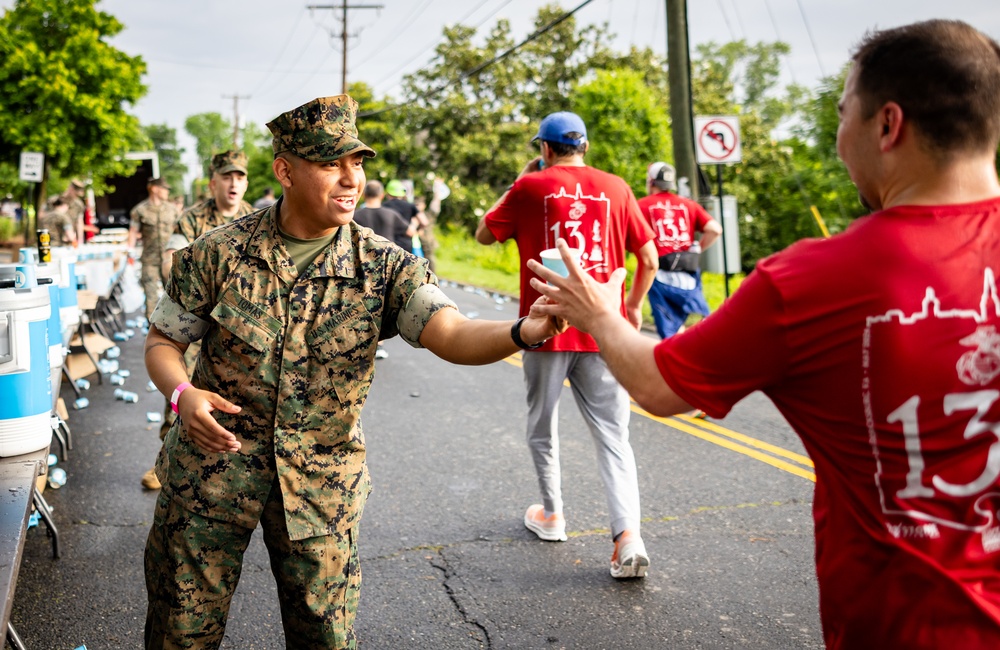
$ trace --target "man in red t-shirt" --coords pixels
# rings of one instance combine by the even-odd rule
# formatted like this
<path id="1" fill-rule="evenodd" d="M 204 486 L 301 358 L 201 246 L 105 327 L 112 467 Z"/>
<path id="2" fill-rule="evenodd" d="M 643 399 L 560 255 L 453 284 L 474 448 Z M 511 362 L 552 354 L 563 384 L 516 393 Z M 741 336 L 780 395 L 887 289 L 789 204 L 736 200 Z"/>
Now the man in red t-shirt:
<path id="1" fill-rule="evenodd" d="M 767 393 L 800 436 L 816 465 L 814 508 L 817 570 L 824 635 L 829 648 L 956 648 L 982 650 L 1000 648 L 1000 294 L 1000 187 L 994 162 L 1000 134 L 1000 44 L 958 21 L 929 21 L 868 34 L 855 52 L 841 101 L 837 149 L 871 214 L 830 240 L 805 240 L 765 260 L 721 309 L 687 332 L 657 344 L 616 323 L 620 273 L 604 286 L 576 272 L 565 281 L 531 265 L 553 287 L 534 284 L 559 305 L 539 306 L 538 312 L 563 316 L 595 337 L 613 372 L 641 405 L 660 416 L 687 410 L 693 403 L 718 418 L 754 389 Z"/>
<path id="2" fill-rule="evenodd" d="M 647 196 L 638 201 L 641 210 L 653 229 L 659 260 L 659 268 L 648 296 L 657 332 L 661 338 L 668 338 L 683 330 L 685 322 L 690 314 L 709 315 L 709 309 L 702 291 L 699 254 L 713 245 L 722 232 L 721 226 L 696 201 L 676 195 L 676 172 L 673 166 L 663 162 L 656 162 L 649 166 L 647 173 Z M 702 232 L 700 240 L 695 240 L 695 232 Z"/>
<path id="3" fill-rule="evenodd" d="M 573 113 L 557 112 L 544 118 L 533 142 L 540 140 L 541 156 L 527 164 L 513 185 L 480 221 L 475 238 L 484 245 L 513 238 L 518 244 L 521 261 L 521 310 L 525 315 L 539 293 L 528 281 L 534 276 L 524 265 L 560 239 L 568 240 L 579 254 L 581 268 L 591 277 L 604 281 L 617 269 L 623 268 L 626 250 L 637 255 L 639 263 L 632 287 L 618 316 L 622 323 L 635 330 L 641 325 L 641 304 L 653 278 L 657 260 L 651 232 L 628 185 L 619 177 L 589 167 L 582 161 L 589 145 L 583 120 Z M 572 327 L 541 346 L 527 347 L 523 359 L 528 407 L 527 435 L 542 495 L 542 503 L 529 506 L 524 519 L 525 526 L 544 541 L 567 540 L 561 493 L 557 421 L 559 400 L 564 381 L 568 378 L 582 415 L 588 424 L 598 450 L 598 461 L 608 500 L 614 546 L 610 572 L 616 578 L 643 578 L 650 561 L 640 535 L 640 510 L 636 464 L 629 440 L 629 398 L 600 357 L 594 339 Z"/>

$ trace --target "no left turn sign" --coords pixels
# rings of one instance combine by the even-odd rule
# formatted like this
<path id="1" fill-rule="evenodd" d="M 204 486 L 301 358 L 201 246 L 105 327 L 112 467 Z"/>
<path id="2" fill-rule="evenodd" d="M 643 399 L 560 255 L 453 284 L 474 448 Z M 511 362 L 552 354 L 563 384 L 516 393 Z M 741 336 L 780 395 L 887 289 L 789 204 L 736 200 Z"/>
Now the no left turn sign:
<path id="1" fill-rule="evenodd" d="M 696 141 L 697 164 L 720 164 L 740 162 L 742 158 L 739 122 L 738 116 L 703 116 L 694 118 L 694 130 Z"/>

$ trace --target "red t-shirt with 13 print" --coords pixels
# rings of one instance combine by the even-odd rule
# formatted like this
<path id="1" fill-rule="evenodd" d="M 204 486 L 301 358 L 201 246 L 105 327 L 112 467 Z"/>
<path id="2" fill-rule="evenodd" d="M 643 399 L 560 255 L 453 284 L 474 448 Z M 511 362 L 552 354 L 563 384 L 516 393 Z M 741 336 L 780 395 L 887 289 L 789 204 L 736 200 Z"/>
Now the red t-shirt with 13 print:
<path id="1" fill-rule="evenodd" d="M 564 238 L 570 247 L 581 249 L 581 265 L 595 279 L 605 282 L 614 270 L 624 266 L 625 251 L 635 253 L 654 236 L 640 210 L 630 187 L 620 177 L 586 166 L 555 165 L 538 172 L 526 174 L 516 181 L 502 202 L 485 216 L 486 226 L 498 241 L 516 240 L 520 254 L 521 280 L 520 313 L 523 317 L 540 294 L 528 282 L 535 275 L 526 266 L 528 259 L 539 260 L 540 251 L 554 247 L 558 238 Z M 549 340 L 540 350 L 546 351 L 576 351 L 597 352 L 598 348 L 593 338 L 571 327 L 564 333 Z"/>
<path id="2" fill-rule="evenodd" d="M 1000 648 L 1000 305 L 996 283 L 1000 268 L 1000 203 L 1000 199 L 965 205 L 896 207 L 858 220 L 844 233 L 827 240 L 805 240 L 759 263 L 756 271 L 717 312 L 688 331 L 659 344 L 654 355 L 665 381 L 685 400 L 719 418 L 748 393 L 760 389 L 771 398 L 802 439 L 817 469 L 814 511 L 821 616 L 828 648 L 960 648 L 967 650 Z"/>

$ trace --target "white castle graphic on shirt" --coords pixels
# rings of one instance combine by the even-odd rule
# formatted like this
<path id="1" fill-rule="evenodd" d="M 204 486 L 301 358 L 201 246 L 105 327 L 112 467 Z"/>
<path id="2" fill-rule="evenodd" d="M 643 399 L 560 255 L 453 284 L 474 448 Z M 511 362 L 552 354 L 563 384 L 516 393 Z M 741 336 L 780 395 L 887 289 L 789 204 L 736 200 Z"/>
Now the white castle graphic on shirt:
<path id="1" fill-rule="evenodd" d="M 564 238 L 570 247 L 582 250 L 581 263 L 584 270 L 608 274 L 612 269 L 608 268 L 604 253 L 604 245 L 610 217 L 610 200 L 602 191 L 598 197 L 585 194 L 578 183 L 574 192 L 570 194 L 563 185 L 558 192 L 546 195 L 544 199 L 545 210 L 544 215 L 545 238 L 546 248 L 555 247 L 556 238 Z M 570 200 L 569 209 L 565 208 L 565 202 Z"/>
<path id="2" fill-rule="evenodd" d="M 995 275 L 991 268 L 985 268 L 983 278 L 983 291 L 977 309 L 944 309 L 933 287 L 927 288 L 919 311 L 908 315 L 902 309 L 891 309 L 883 314 L 867 317 L 863 341 L 863 373 L 862 396 L 870 443 L 876 464 L 875 480 L 884 514 L 906 517 L 921 523 L 909 524 L 885 522 L 887 530 L 896 538 L 939 538 L 938 526 L 980 533 L 983 550 L 988 553 L 1000 551 L 1000 513 L 995 509 L 1000 502 L 1000 494 L 994 487 L 1000 474 L 1000 423 L 987 422 L 983 418 L 1000 397 L 1000 390 L 982 390 L 1000 375 L 1000 335 L 988 320 L 1000 317 L 1000 302 Z M 965 428 L 965 438 L 992 435 L 996 438 L 983 459 L 984 468 L 979 477 L 966 484 L 954 484 L 936 474 L 934 467 L 927 467 L 921 448 L 920 395 L 914 395 L 888 415 L 888 422 L 902 424 L 908 467 L 905 486 L 891 494 L 900 501 L 887 499 L 883 479 L 883 469 L 873 405 L 871 368 L 872 352 L 872 326 L 880 324 L 914 325 L 930 319 L 956 319 L 969 321 L 977 329 L 959 340 L 960 345 L 976 348 L 960 355 L 955 364 L 957 376 L 962 383 L 973 388 L 969 392 L 949 394 L 943 398 L 944 416 L 968 413 L 968 424 Z M 946 517 L 924 511 L 923 504 L 976 497 L 972 508 L 981 522 L 954 521 Z M 937 513 L 944 511 L 939 508 L 926 508 Z"/>

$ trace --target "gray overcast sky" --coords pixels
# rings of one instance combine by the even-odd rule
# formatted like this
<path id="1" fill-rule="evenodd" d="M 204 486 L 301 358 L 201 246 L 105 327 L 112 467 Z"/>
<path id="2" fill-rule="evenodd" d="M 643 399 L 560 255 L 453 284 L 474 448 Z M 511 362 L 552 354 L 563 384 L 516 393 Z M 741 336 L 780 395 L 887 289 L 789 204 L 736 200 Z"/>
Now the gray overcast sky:
<path id="1" fill-rule="evenodd" d="M 222 95 L 250 95 L 239 102 L 242 115 L 262 126 L 277 114 L 317 97 L 340 93 L 340 41 L 328 33 L 339 34 L 339 12 L 306 10 L 306 4 L 339 4 L 342 0 L 102 0 L 97 7 L 116 16 L 126 27 L 113 43 L 127 53 L 142 55 L 148 66 L 148 95 L 134 108 L 144 124 L 165 122 L 176 129 L 189 153 L 194 143 L 183 131 L 183 120 L 193 113 L 216 111 L 232 117 L 233 102 Z M 995 0 L 710 0 L 688 0 L 689 37 L 692 45 L 709 41 L 724 42 L 745 37 L 750 42 L 784 40 L 793 48 L 784 70 L 785 80 L 813 86 L 822 73 L 833 74 L 847 59 L 848 51 L 867 29 L 888 27 L 929 18 L 953 18 L 963 20 L 1000 40 L 1000 7 Z M 349 11 L 349 32 L 355 34 L 348 51 L 349 80 L 365 80 L 380 94 L 398 95 L 400 77 L 418 69 L 432 57 L 444 25 L 460 21 L 478 27 L 484 35 L 501 17 L 510 20 L 516 42 L 529 35 L 538 8 L 545 3 L 538 0 L 347 0 L 352 5 L 385 5 L 380 11 L 368 9 Z M 616 36 L 611 46 L 624 51 L 631 45 L 650 46 L 662 54 L 666 49 L 665 0 L 594 0 L 575 15 L 581 24 L 609 23 Z M 560 0 L 564 10 L 578 6 L 583 0 Z M 0 8 L 11 8 L 14 0 L 0 0 Z M 185 160 L 195 168 L 192 155 Z"/>

